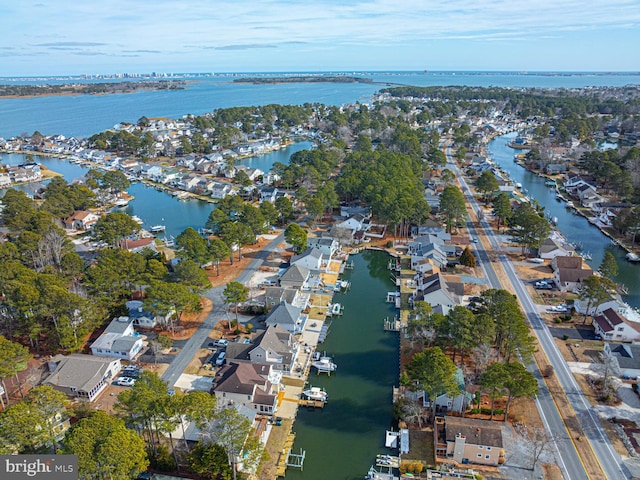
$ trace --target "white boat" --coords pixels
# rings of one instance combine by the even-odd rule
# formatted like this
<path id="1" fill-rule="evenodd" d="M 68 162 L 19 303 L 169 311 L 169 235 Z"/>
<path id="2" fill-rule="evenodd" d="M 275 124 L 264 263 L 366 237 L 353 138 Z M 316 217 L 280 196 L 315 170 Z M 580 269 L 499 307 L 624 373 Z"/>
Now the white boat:
<path id="1" fill-rule="evenodd" d="M 518 189 L 522 189 L 522 184 L 518 182 L 515 185 L 516 188 Z"/>
<path id="2" fill-rule="evenodd" d="M 156 225 L 150 227 L 149 231 L 153 233 L 157 233 L 165 231 L 166 227 L 163 225 Z"/>
<path id="3" fill-rule="evenodd" d="M 317 401 L 326 402 L 328 398 L 328 394 L 323 388 L 319 387 L 310 387 L 309 389 L 303 390 L 302 394 L 308 399 Z"/>
<path id="4" fill-rule="evenodd" d="M 131 218 L 137 223 L 141 225 L 144 223 L 142 219 L 139 217 L 135 215 L 134 214 Z"/>
<path id="5" fill-rule="evenodd" d="M 632 252 L 628 252 L 626 255 L 626 259 L 630 262 L 640 262 L 640 256 Z"/>
<path id="6" fill-rule="evenodd" d="M 128 206 L 129 202 L 130 201 L 124 198 L 119 198 L 113 203 L 118 207 L 119 207 L 123 208 L 127 206 Z"/>
<path id="7" fill-rule="evenodd" d="M 336 303 L 332 305 L 331 312 L 332 315 L 341 315 L 343 312 L 343 308 L 340 303 Z"/>
<path id="8" fill-rule="evenodd" d="M 331 357 L 325 356 L 321 356 L 317 361 L 312 362 L 312 366 L 320 373 L 329 373 L 333 372 L 337 369 L 337 365 L 333 362 Z"/>

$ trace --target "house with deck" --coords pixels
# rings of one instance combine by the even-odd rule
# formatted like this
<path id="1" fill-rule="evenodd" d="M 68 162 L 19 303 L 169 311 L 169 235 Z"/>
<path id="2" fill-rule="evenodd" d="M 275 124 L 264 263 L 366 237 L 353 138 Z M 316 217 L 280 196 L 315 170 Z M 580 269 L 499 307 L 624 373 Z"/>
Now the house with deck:
<path id="1" fill-rule="evenodd" d="M 414 297 L 414 301 L 424 300 L 430 304 L 434 308 L 439 306 L 441 311 L 445 314 L 456 306 L 461 304 L 462 298 L 464 294 L 464 284 L 457 282 L 455 277 L 446 277 L 439 273 L 421 276 L 416 279 L 416 287 Z"/>
<path id="2" fill-rule="evenodd" d="M 92 212 L 86 211 L 75 211 L 72 215 L 65 219 L 63 222 L 65 229 L 70 230 L 77 230 L 84 231 L 91 230 L 95 224 L 96 224 L 100 217 Z"/>
<path id="3" fill-rule="evenodd" d="M 622 343 L 606 342 L 604 346 L 604 352 L 607 357 L 611 359 L 614 367 L 613 369 L 616 374 L 627 379 L 636 379 L 640 378 L 640 343 Z"/>
<path id="4" fill-rule="evenodd" d="M 49 362 L 49 368 L 52 373 L 43 383 L 69 396 L 78 398 L 92 402 L 104 391 L 108 385 L 118 374 L 122 368 L 120 360 L 116 358 L 110 358 L 81 354 L 74 354 L 69 356 L 58 355 Z"/>
<path id="5" fill-rule="evenodd" d="M 434 427 L 434 438 L 436 462 L 447 463 L 454 462 L 458 465 L 474 464 L 494 466 L 504 463 L 505 455 L 501 427 L 501 423 L 484 420 L 445 416 L 447 417 L 437 417 Z"/>
<path id="6" fill-rule="evenodd" d="M 266 318 L 265 323 L 268 326 L 272 326 L 279 325 L 292 334 L 301 334 L 308 318 L 308 315 L 302 313 L 302 309 L 284 302 L 275 306 Z"/>
<path id="7" fill-rule="evenodd" d="M 303 267 L 312 272 L 322 272 L 326 267 L 327 261 L 328 259 L 324 257 L 322 250 L 311 246 L 301 253 L 297 255 L 292 256 L 290 260 L 290 265 L 294 266 L 295 265 Z"/>
<path id="8" fill-rule="evenodd" d="M 226 360 L 229 362 L 247 362 L 259 364 L 267 364 L 272 365 L 274 369 L 287 373 L 292 372 L 297 361 L 299 350 L 299 342 L 291 333 L 280 325 L 273 325 L 262 331 L 254 334 L 250 343 L 236 342 L 232 342 L 227 345 L 226 352 Z"/>
<path id="9" fill-rule="evenodd" d="M 285 288 L 291 288 L 305 290 L 309 288 L 310 270 L 304 266 L 298 265 L 291 265 L 282 275 L 279 280 L 281 286 Z"/>
<path id="10" fill-rule="evenodd" d="M 241 404 L 259 414 L 272 415 L 276 412 L 278 394 L 281 382 L 281 373 L 277 371 L 270 365 L 264 363 L 260 364 L 231 362 L 220 369 L 216 375 L 211 392 L 216 398 L 218 405 Z"/>

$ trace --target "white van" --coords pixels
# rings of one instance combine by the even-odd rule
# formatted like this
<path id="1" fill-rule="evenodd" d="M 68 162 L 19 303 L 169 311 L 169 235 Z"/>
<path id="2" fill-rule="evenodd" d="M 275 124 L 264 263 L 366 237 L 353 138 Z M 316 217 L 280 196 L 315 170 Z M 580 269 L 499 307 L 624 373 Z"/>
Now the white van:
<path id="1" fill-rule="evenodd" d="M 216 363 L 217 366 L 221 366 L 224 362 L 226 354 L 226 352 L 222 351 L 218 356 L 215 363 Z"/>

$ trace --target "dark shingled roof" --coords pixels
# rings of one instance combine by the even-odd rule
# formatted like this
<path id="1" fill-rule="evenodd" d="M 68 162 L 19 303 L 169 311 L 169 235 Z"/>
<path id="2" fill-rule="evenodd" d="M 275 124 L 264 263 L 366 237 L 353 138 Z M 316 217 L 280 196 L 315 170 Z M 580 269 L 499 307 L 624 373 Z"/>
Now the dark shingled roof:
<path id="1" fill-rule="evenodd" d="M 454 417 L 446 417 L 445 424 L 447 442 L 455 442 L 456 435 L 460 434 L 466 437 L 466 444 L 489 446 L 502 448 L 503 446 L 501 427 L 491 422 L 484 420 Z"/>

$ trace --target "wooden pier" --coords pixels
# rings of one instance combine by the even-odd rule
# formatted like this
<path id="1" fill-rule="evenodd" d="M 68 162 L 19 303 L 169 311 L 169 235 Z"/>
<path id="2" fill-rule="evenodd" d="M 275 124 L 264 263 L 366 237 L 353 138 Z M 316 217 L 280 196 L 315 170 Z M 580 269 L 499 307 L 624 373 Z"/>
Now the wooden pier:
<path id="1" fill-rule="evenodd" d="M 401 324 L 400 320 L 396 317 L 392 320 L 387 317 L 387 318 L 384 319 L 383 327 L 385 331 L 399 332 L 401 328 Z"/>
<path id="2" fill-rule="evenodd" d="M 321 400 L 304 399 L 300 399 L 298 403 L 301 406 L 312 408 L 322 408 L 324 407 L 326 402 L 320 401 Z"/>

